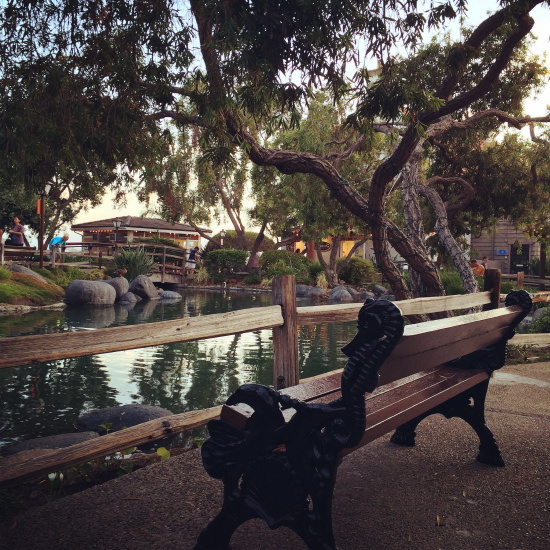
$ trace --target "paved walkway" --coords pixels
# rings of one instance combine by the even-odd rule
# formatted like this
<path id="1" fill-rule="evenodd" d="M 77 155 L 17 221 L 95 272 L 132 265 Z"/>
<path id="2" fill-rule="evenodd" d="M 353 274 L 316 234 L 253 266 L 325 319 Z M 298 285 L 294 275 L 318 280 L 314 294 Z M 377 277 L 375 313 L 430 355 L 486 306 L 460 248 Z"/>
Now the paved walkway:
<path id="1" fill-rule="evenodd" d="M 506 468 L 493 468 L 474 462 L 478 442 L 463 421 L 432 417 L 419 427 L 416 448 L 403 448 L 392 445 L 385 437 L 346 457 L 339 471 L 333 508 L 336 541 L 340 550 L 543 550 L 550 548 L 549 486 L 548 481 L 550 410 L 550 363 L 508 367 L 495 375 L 491 385 L 487 405 L 487 420 L 496 435 L 506 463 Z M 221 485 L 203 472 L 198 452 L 193 451 L 77 494 L 28 511 L 9 526 L 0 526 L 0 548 L 14 550 L 109 550 L 192 549 L 197 536 L 217 510 L 221 501 Z M 232 539 L 232 550 L 301 550 L 306 547 L 292 532 L 283 529 L 271 531 L 259 521 L 251 521 L 240 528 Z"/>

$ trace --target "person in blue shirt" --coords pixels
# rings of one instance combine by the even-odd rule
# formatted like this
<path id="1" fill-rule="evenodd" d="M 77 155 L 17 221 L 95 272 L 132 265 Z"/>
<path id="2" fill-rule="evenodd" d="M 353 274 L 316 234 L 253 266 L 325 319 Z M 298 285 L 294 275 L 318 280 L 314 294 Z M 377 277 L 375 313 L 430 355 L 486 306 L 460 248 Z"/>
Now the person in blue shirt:
<path id="1" fill-rule="evenodd" d="M 52 253 L 56 254 L 56 261 L 60 261 L 61 256 L 58 251 L 60 247 L 64 252 L 66 243 L 69 239 L 69 235 L 66 233 L 61 237 L 54 237 L 50 242 L 48 246 Z"/>

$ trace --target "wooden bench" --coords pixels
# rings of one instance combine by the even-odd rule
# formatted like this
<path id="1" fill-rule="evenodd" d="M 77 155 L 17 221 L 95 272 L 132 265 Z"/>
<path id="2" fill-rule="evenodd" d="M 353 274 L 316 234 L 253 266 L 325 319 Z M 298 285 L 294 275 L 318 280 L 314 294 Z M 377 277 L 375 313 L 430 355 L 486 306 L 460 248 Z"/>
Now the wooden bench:
<path id="1" fill-rule="evenodd" d="M 12 247 L 6 246 L 2 243 L 0 246 L 0 263 L 2 264 L 8 261 L 21 261 L 26 262 L 33 261 L 36 251 L 36 247 Z"/>
<path id="2" fill-rule="evenodd" d="M 231 536 L 238 526 L 251 518 L 262 518 L 272 528 L 286 526 L 295 531 L 311 550 L 336 550 L 331 518 L 332 496 L 338 466 L 343 456 L 393 430 L 392 443 L 414 446 L 416 428 L 423 419 L 435 413 L 462 418 L 473 428 L 480 440 L 477 461 L 494 466 L 505 465 L 492 433 L 485 423 L 484 404 L 491 373 L 505 364 L 506 341 L 513 336 L 515 328 L 531 309 L 531 298 L 525 291 L 514 291 L 507 296 L 505 307 L 482 312 L 406 326 L 397 306 L 390 302 L 368 300 L 359 312 L 357 336 L 342 350 L 349 358 L 345 368 L 280 391 L 257 385 L 243 385 L 226 401 L 219 419 L 208 422 L 210 437 L 202 447 L 203 464 L 207 472 L 224 483 L 224 503 L 221 511 L 200 535 L 194 550 L 228 550 Z"/>

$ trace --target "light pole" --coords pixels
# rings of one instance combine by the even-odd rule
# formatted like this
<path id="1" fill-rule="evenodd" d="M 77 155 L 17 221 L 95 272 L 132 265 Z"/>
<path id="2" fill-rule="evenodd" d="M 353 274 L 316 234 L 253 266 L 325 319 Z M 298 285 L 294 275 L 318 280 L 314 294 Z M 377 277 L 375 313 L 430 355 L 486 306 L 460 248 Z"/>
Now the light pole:
<path id="1" fill-rule="evenodd" d="M 113 225 L 115 229 L 115 252 L 116 254 L 118 243 L 118 230 L 120 227 L 122 222 L 123 221 L 118 218 L 115 218 L 113 221 Z"/>
<path id="2" fill-rule="evenodd" d="M 221 248 L 223 248 L 224 239 L 226 235 L 226 233 L 224 229 L 222 229 L 220 233 L 220 238 Z"/>
<path id="3" fill-rule="evenodd" d="M 40 195 L 40 221 L 39 244 L 39 267 L 43 269 L 44 247 L 44 230 L 45 208 L 45 197 L 48 195 L 51 188 L 51 183 L 45 184 L 43 192 Z"/>

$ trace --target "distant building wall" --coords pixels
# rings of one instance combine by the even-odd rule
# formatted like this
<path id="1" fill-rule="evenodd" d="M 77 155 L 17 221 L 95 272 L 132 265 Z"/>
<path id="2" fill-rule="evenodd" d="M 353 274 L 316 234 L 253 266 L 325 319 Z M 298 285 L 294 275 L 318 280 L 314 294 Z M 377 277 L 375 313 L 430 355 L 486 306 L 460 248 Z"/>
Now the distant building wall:
<path id="1" fill-rule="evenodd" d="M 478 237 L 472 235 L 471 240 L 472 251 L 471 256 L 479 260 L 486 255 L 489 259 L 489 267 L 500 269 L 502 273 L 516 273 L 519 271 L 523 271 L 527 272 L 529 261 L 535 257 L 539 257 L 540 253 L 540 244 L 533 238 L 526 237 L 524 232 L 516 230 L 508 220 L 502 219 L 497 222 L 493 232 L 485 231 Z M 514 244 L 518 242 L 521 246 L 519 250 Z"/>

